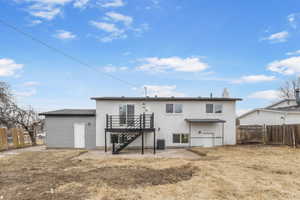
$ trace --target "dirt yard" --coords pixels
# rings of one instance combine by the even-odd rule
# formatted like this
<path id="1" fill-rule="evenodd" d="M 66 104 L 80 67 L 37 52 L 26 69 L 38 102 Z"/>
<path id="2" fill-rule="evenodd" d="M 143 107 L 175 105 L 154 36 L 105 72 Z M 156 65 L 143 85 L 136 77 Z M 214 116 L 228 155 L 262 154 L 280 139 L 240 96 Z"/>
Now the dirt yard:
<path id="1" fill-rule="evenodd" d="M 113 158 L 101 157 L 93 159 L 84 156 L 86 151 L 44 151 L 22 152 L 17 155 L 7 156 L 0 158 L 0 199 L 9 200 L 15 199 L 22 200 L 49 199 L 58 200 L 62 199 L 119 200 L 135 200 L 139 199 L 148 200 L 207 199 L 300 199 L 300 149 L 293 149 L 288 147 L 244 146 L 224 147 L 206 149 L 200 148 L 192 149 L 199 155 L 199 159 L 163 158 L 125 158 L 117 157 Z"/>

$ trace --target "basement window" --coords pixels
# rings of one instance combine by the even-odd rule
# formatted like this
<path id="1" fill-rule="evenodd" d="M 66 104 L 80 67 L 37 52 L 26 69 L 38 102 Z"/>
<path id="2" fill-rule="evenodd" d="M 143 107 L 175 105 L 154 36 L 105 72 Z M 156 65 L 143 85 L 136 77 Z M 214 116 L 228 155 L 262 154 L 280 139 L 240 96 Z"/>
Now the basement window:
<path id="1" fill-rule="evenodd" d="M 173 143 L 178 144 L 187 144 L 189 141 L 189 134 L 173 134 Z"/>

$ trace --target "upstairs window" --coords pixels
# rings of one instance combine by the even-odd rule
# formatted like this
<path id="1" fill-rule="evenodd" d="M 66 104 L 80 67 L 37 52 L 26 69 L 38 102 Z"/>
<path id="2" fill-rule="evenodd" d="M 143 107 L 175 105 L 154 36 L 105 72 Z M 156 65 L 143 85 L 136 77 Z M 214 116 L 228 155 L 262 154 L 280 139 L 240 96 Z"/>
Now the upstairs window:
<path id="1" fill-rule="evenodd" d="M 221 104 L 215 104 L 215 113 L 222 113 L 223 111 L 223 105 Z"/>
<path id="2" fill-rule="evenodd" d="M 166 104 L 166 113 L 173 113 L 173 104 Z"/>
<path id="3" fill-rule="evenodd" d="M 166 113 L 181 113 L 183 112 L 183 108 L 182 104 L 166 104 Z"/>
<path id="4" fill-rule="evenodd" d="M 206 113 L 223 113 L 223 105 L 221 104 L 206 104 Z"/>
<path id="5" fill-rule="evenodd" d="M 206 113 L 213 113 L 213 104 L 206 104 Z"/>
<path id="6" fill-rule="evenodd" d="M 175 104 L 175 113 L 182 113 L 183 112 L 182 108 L 182 104 Z"/>

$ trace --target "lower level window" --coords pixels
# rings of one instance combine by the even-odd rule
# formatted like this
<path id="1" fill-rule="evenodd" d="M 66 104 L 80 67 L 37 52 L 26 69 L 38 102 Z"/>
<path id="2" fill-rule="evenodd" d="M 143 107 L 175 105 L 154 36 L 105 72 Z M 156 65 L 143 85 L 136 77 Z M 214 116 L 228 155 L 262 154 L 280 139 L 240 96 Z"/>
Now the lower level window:
<path id="1" fill-rule="evenodd" d="M 185 144 L 189 142 L 189 134 L 173 134 L 173 143 L 184 144 Z"/>

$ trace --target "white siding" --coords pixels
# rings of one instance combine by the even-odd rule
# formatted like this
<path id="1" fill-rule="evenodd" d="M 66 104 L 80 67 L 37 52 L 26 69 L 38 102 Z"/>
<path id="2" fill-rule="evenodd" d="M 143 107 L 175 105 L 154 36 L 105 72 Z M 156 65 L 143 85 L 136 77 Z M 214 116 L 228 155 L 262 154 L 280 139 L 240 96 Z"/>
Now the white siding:
<path id="1" fill-rule="evenodd" d="M 300 113 L 290 113 L 278 112 L 261 110 L 260 111 L 256 111 L 240 118 L 240 125 L 272 125 L 289 124 L 300 124 Z"/>
<path id="2" fill-rule="evenodd" d="M 258 110 L 260 111 L 256 111 L 244 116 L 243 117 L 239 119 L 240 123 L 240 125 L 265 125 L 263 124 L 270 125 L 274 125 L 283 124 L 284 120 L 284 119 L 281 118 L 284 117 L 284 114 L 277 112 L 268 111 Z"/>
<path id="3" fill-rule="evenodd" d="M 173 146 L 181 146 L 172 142 L 172 133 L 189 133 L 189 124 L 184 120 L 187 118 L 218 118 L 226 121 L 224 128 L 225 137 L 224 142 L 231 145 L 236 143 L 235 124 L 235 101 L 226 101 L 222 102 L 218 101 L 215 102 L 211 101 L 171 101 L 146 101 L 146 106 L 148 109 L 148 113 L 154 113 L 155 117 L 155 126 L 157 135 L 157 139 L 166 139 L 166 146 L 172 147 Z M 96 121 L 97 124 L 96 129 L 96 144 L 99 148 L 104 146 L 104 140 L 105 118 L 106 114 L 119 115 L 119 104 L 135 104 L 135 114 L 140 114 L 144 112 L 142 105 L 143 101 L 111 101 L 97 100 L 96 105 L 97 114 Z M 196 125 L 193 125 L 193 132 L 197 132 L 199 130 L 211 130 L 217 133 L 215 134 L 220 136 L 221 132 L 220 125 L 214 124 L 200 124 Z M 177 114 L 167 114 L 165 106 L 167 103 L 182 104 L 183 106 L 183 113 Z M 205 108 L 206 103 L 210 103 L 223 104 L 223 113 L 213 113 L 207 114 Z M 149 147 L 153 145 L 153 134 L 149 133 L 145 138 L 145 145 Z M 131 146 L 140 145 L 141 140 L 136 140 Z"/>

